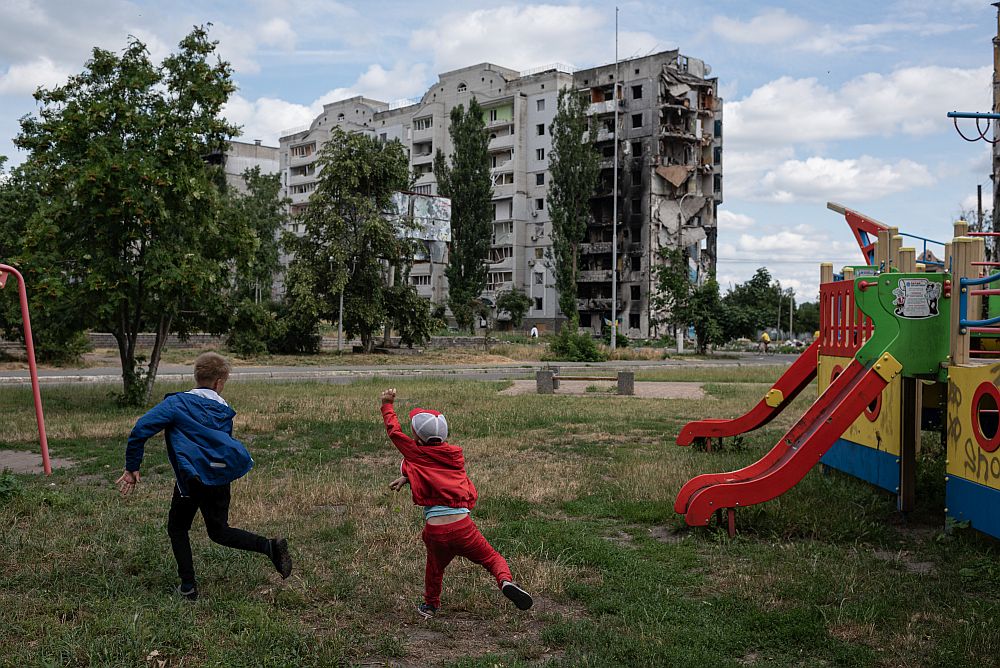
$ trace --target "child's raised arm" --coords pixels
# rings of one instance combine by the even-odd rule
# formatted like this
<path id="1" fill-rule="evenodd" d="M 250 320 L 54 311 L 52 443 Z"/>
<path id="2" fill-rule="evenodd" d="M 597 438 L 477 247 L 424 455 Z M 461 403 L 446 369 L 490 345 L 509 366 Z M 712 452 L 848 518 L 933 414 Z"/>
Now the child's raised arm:
<path id="1" fill-rule="evenodd" d="M 399 421 L 394 409 L 394 401 L 397 393 L 393 387 L 380 393 L 381 405 L 381 411 L 388 437 L 405 459 L 418 454 L 416 442 L 402 431 Z"/>

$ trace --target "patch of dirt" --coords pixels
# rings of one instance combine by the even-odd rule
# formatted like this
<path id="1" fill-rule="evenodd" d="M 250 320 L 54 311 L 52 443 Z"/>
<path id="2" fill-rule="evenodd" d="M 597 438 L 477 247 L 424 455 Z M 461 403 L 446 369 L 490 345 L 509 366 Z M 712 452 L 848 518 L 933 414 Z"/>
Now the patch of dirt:
<path id="1" fill-rule="evenodd" d="M 608 536 L 604 536 L 604 539 L 617 545 L 624 547 L 634 547 L 634 540 L 632 535 L 624 531 L 617 531 L 614 535 Z"/>
<path id="2" fill-rule="evenodd" d="M 0 471 L 8 470 L 14 473 L 43 473 L 42 458 L 40 453 L 25 451 L 0 450 Z M 49 458 L 52 469 L 71 467 L 75 465 L 74 461 L 62 458 Z"/>
<path id="3" fill-rule="evenodd" d="M 684 538 L 687 532 L 683 530 L 679 531 L 672 527 L 664 525 L 654 527 L 649 530 L 652 538 L 660 542 L 671 544 L 681 542 Z"/>
<path id="4" fill-rule="evenodd" d="M 753 665 L 757 662 L 758 656 L 758 652 L 749 652 L 743 657 L 737 661 L 740 665 L 749 666 Z"/>
<path id="5" fill-rule="evenodd" d="M 696 400 L 708 398 L 701 383 L 689 382 L 637 381 L 634 386 L 635 390 L 634 398 L 688 399 Z M 559 389 L 555 391 L 555 395 L 604 397 L 617 395 L 607 391 L 615 387 L 615 381 L 578 381 L 561 379 Z M 516 395 L 533 394 L 537 392 L 536 382 L 532 380 L 513 380 L 511 386 L 498 393 L 502 395 Z M 588 392 L 587 387 L 597 387 L 602 391 Z"/>
<path id="6" fill-rule="evenodd" d="M 934 562 L 922 561 L 915 561 L 912 554 L 908 551 L 904 550 L 897 552 L 893 552 L 882 550 L 875 550 L 873 554 L 877 559 L 893 563 L 900 563 L 909 573 L 922 575 L 927 574 L 933 571 L 935 567 Z"/>

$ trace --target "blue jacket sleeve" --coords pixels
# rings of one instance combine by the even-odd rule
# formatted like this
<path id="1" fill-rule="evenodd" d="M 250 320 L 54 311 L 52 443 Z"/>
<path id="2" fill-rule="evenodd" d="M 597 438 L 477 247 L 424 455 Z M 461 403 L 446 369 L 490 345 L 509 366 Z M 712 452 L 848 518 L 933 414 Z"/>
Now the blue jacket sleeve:
<path id="1" fill-rule="evenodd" d="M 167 405 L 168 401 L 164 400 L 145 414 L 139 419 L 129 435 L 125 456 L 125 469 L 129 471 L 138 471 L 144 456 L 144 448 L 146 441 L 170 425 L 173 417 L 171 408 Z"/>

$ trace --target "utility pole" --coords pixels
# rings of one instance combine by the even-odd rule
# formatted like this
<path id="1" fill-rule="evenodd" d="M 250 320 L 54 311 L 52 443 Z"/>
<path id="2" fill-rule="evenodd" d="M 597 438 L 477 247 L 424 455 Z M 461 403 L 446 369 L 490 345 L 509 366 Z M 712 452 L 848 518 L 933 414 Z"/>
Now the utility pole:
<path id="1" fill-rule="evenodd" d="M 615 7 L 615 70 L 613 92 L 614 116 L 614 132 L 613 141 L 614 145 L 613 166 L 613 231 L 612 254 L 612 299 L 611 310 L 612 320 L 611 327 L 610 348 L 613 352 L 616 348 L 617 336 L 617 239 L 618 171 L 618 155 L 619 137 L 618 128 L 619 118 L 618 79 L 619 75 L 618 52 L 618 7 Z"/>

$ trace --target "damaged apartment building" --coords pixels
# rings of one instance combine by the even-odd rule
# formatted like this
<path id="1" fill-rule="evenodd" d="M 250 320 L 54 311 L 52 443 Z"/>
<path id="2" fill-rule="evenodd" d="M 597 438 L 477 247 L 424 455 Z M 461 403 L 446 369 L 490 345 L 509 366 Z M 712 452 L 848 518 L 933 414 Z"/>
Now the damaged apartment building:
<path id="1" fill-rule="evenodd" d="M 623 61 L 613 64 L 574 72 L 564 66 L 547 66 L 523 73 L 486 62 L 446 73 L 418 100 L 388 103 L 361 97 L 329 103 L 309 127 L 284 132 L 280 140 L 281 171 L 286 196 L 290 199 L 291 231 L 300 231 L 294 217 L 303 212 L 316 185 L 316 155 L 333 127 L 370 134 L 387 142 L 397 138 L 406 147 L 415 177 L 414 192 L 437 194 L 432 165 L 435 150 L 452 153 L 448 128 L 450 109 L 475 97 L 483 108 L 491 164 L 494 215 L 486 295 L 494 298 L 503 291 L 518 287 L 532 300 L 524 325 L 554 330 L 566 317 L 559 311 L 551 249 L 551 227 L 547 209 L 548 159 L 551 148 L 550 130 L 560 89 L 571 88 L 587 98 L 594 144 L 601 156 L 601 173 L 593 195 L 586 239 L 581 249 L 578 301 L 580 325 L 599 334 L 612 317 L 612 227 L 615 192 L 618 199 L 618 300 L 616 311 L 625 335 L 646 338 L 666 333 L 656 326 L 661 314 L 654 312 L 655 267 L 662 262 L 661 249 L 685 249 L 692 281 L 700 281 L 716 268 L 716 212 L 722 197 L 722 106 L 708 65 L 673 50 Z M 447 300 L 447 282 L 442 264 L 416 261 L 409 278 L 420 294 L 439 304 Z M 615 141 L 618 145 L 618 185 L 613 182 Z"/>

